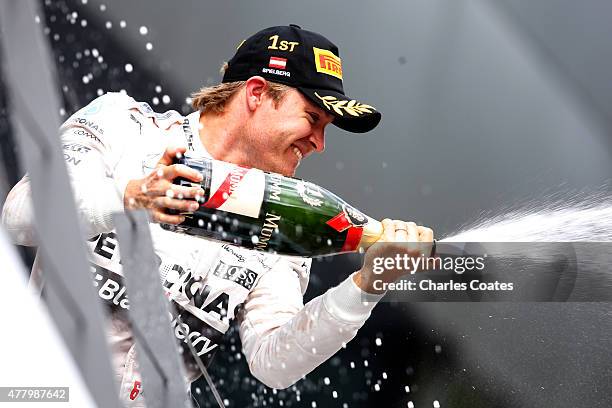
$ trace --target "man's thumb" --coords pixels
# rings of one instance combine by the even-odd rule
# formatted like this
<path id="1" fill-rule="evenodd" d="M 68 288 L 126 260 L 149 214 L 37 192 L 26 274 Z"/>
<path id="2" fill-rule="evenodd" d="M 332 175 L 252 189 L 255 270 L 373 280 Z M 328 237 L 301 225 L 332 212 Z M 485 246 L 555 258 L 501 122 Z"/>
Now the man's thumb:
<path id="1" fill-rule="evenodd" d="M 165 150 L 163 155 L 158 162 L 158 166 L 161 165 L 167 166 L 172 165 L 175 161 L 179 157 L 186 152 L 186 147 L 182 146 L 169 146 Z"/>

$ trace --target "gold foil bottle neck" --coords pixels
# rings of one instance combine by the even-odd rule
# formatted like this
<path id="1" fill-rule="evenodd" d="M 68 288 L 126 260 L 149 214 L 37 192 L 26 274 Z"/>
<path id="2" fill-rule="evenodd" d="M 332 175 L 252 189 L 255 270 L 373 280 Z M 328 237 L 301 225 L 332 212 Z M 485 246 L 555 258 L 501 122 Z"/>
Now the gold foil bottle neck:
<path id="1" fill-rule="evenodd" d="M 379 240 L 383 233 L 383 228 L 382 223 L 368 216 L 368 222 L 364 225 L 362 237 L 359 244 L 359 247 L 366 249 Z"/>

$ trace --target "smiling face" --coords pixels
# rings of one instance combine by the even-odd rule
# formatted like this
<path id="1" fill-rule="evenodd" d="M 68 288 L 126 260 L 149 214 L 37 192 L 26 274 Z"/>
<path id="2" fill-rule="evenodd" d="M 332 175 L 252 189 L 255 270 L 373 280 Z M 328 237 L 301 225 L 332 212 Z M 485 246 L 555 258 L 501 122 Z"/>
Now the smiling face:
<path id="1" fill-rule="evenodd" d="M 261 97 L 257 107 L 253 111 L 246 129 L 248 148 L 249 165 L 267 171 L 275 172 L 287 176 L 293 176 L 297 167 L 303 159 L 314 152 L 323 152 L 325 145 L 325 128 L 334 118 L 309 101 L 296 88 L 290 88 L 277 103 L 265 93 Z"/>

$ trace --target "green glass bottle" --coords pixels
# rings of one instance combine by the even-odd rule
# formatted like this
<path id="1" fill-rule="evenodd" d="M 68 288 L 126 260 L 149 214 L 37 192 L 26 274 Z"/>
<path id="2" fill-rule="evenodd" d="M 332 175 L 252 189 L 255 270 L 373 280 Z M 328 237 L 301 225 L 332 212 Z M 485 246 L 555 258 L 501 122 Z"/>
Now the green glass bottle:
<path id="1" fill-rule="evenodd" d="M 331 192 L 312 183 L 302 180 L 206 158 L 185 157 L 179 158 L 179 163 L 198 170 L 204 179 L 199 183 L 206 193 L 198 210 L 192 213 L 185 213 L 186 220 L 178 225 L 161 224 L 164 229 L 235 244 L 246 248 L 288 255 L 311 256 L 333 255 L 365 249 L 379 239 L 383 231 L 382 223 L 365 215 Z M 199 185 L 191 181 L 179 178 L 174 183 L 188 186 Z"/>

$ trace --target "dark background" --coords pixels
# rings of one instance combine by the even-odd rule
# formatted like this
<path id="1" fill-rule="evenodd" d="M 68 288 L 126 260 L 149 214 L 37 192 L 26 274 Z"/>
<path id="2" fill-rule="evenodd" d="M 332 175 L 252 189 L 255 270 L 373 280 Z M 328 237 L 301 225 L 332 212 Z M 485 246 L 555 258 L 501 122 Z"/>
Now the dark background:
<path id="1" fill-rule="evenodd" d="M 219 82 L 218 69 L 243 38 L 266 26 L 294 23 L 324 34 L 340 47 L 347 93 L 379 108 L 383 113 L 382 125 L 367 135 L 354 135 L 329 127 L 326 153 L 303 162 L 296 175 L 327 187 L 371 216 L 409 219 L 432 226 L 441 237 L 483 214 L 542 197 L 551 192 L 596 189 L 612 176 L 612 24 L 612 3 L 592 0 L 576 2 L 558 0 L 520 1 L 384 1 L 292 2 L 120 1 L 45 1 L 41 25 L 52 47 L 64 102 L 63 119 L 102 92 L 125 90 L 136 99 L 149 102 L 158 112 L 173 109 L 189 113 L 185 99 L 194 89 Z M 275 393 L 249 376 L 235 328 L 228 334 L 225 350 L 217 354 L 210 372 L 229 406 L 279 406 L 328 407 L 409 406 L 432 407 L 437 400 L 441 407 L 612 407 L 612 334 L 612 313 L 608 303 L 445 304 L 441 303 L 381 304 L 350 344 L 292 388 Z M 307 300 L 325 291 L 359 266 L 358 255 L 315 260 Z M 2 191 L 22 176 L 15 159 L 5 93 L 0 91 L 0 137 L 3 159 Z M 203 406 L 213 406 L 203 381 L 193 387 Z"/>

